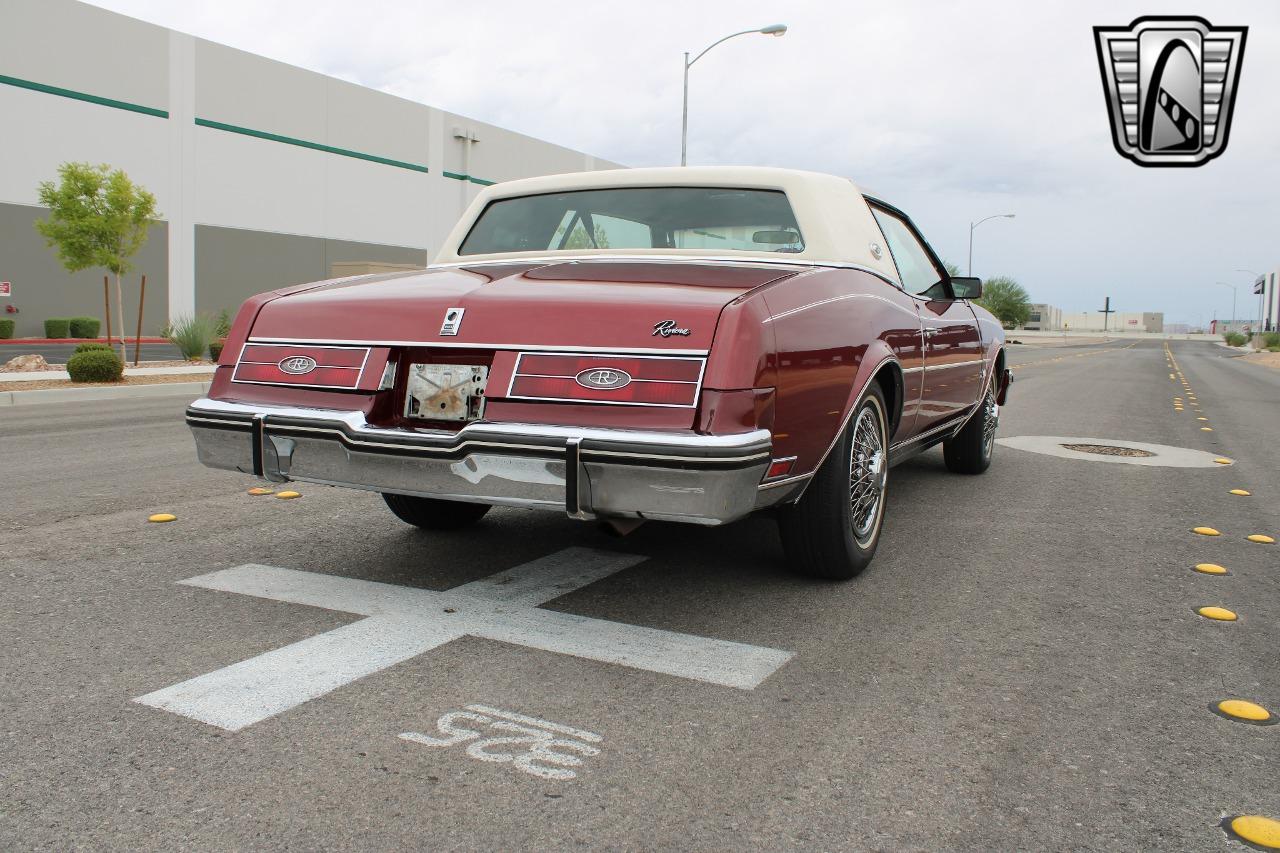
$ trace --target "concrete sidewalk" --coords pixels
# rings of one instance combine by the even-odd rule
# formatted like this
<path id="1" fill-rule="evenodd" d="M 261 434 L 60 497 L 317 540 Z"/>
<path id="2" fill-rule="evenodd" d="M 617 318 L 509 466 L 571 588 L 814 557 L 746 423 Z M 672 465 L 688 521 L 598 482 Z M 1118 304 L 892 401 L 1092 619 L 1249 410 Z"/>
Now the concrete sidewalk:
<path id="1" fill-rule="evenodd" d="M 111 399 L 150 398 L 167 396 L 195 398 L 207 393 L 211 383 L 207 381 L 194 381 L 137 385 L 98 385 L 34 390 L 0 391 L 0 407 L 31 405 L 47 403 L 86 402 Z"/>
<path id="2" fill-rule="evenodd" d="M 216 365 L 192 365 L 188 366 L 156 367 L 151 368 L 143 367 L 134 368 L 126 367 L 123 372 L 127 376 L 194 375 L 212 375 L 216 369 Z M 71 379 L 66 370 L 60 371 L 38 371 L 7 373 L 0 372 L 0 382 L 49 381 Z"/>

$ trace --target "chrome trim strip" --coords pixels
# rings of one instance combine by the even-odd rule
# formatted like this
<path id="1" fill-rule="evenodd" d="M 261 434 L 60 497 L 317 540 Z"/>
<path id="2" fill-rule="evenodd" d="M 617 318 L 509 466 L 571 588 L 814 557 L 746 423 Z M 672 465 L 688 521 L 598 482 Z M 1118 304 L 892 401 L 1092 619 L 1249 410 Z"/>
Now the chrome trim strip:
<path id="1" fill-rule="evenodd" d="M 890 452 L 911 445 L 936 434 L 949 428 L 955 428 L 962 425 L 972 413 L 972 411 L 967 411 L 948 420 L 943 423 L 903 441 L 897 443 L 890 446 Z"/>
<path id="2" fill-rule="evenodd" d="M 345 424 L 351 432 L 374 439 L 385 437 L 420 438 L 437 446 L 422 449 L 452 451 L 469 444 L 484 444 L 521 449 L 546 450 L 544 445 L 519 445 L 468 438 L 468 433 L 511 438 L 532 437 L 564 440 L 575 438 L 591 441 L 627 443 L 663 449 L 683 447 L 743 451 L 744 456 L 708 457 L 715 461 L 735 461 L 750 460 L 770 451 L 773 439 L 768 429 L 723 436 L 593 427 L 570 427 L 554 425 L 501 423 L 480 421 L 470 422 L 458 431 L 389 429 L 369 426 L 362 412 L 236 403 L 200 397 L 188 408 L 215 416 L 219 414 L 259 415 L 339 421 Z M 337 431 L 337 427 L 314 427 L 287 425 L 290 430 L 325 432 Z M 370 445 L 402 449 L 407 445 L 361 441 Z M 247 426 L 247 422 L 225 421 L 210 416 L 207 421 Z M 609 453 L 625 455 L 623 451 L 603 451 L 592 449 L 590 453 Z M 647 458 L 647 454 L 632 454 Z"/>
<path id="3" fill-rule="evenodd" d="M 273 343 L 247 340 L 242 346 L 239 358 L 233 368 L 231 382 L 238 384 L 249 384 L 337 391 L 354 391 L 358 389 L 374 345 L 360 345 L 354 346 L 306 343 L 301 341 L 291 341 L 280 343 Z M 274 364 L 270 362 L 265 363 L 244 360 L 244 351 L 250 344 L 267 347 L 287 348 L 291 346 L 305 346 L 313 348 L 321 348 L 351 350 L 364 349 L 364 355 L 355 380 L 350 386 L 329 384 L 322 385 L 286 382 L 273 382 L 258 380 L 243 380 L 235 378 L 240 366 L 244 364 Z M 319 367 L 351 370 L 357 367 L 317 365 Z"/>
<path id="4" fill-rule="evenodd" d="M 512 394 L 512 390 L 516 381 L 520 377 L 536 378 L 540 377 L 551 378 L 572 379 L 576 377 L 550 374 L 534 374 L 520 373 L 520 365 L 525 355 L 571 355 L 571 353 L 527 353 L 522 351 L 518 354 L 508 386 L 507 394 L 503 399 L 575 403 L 587 405 L 613 405 L 670 408 L 696 408 L 699 402 L 701 386 L 705 373 L 707 358 L 648 355 L 635 357 L 653 360 L 682 360 L 699 362 L 699 372 L 697 380 L 693 382 L 678 380 L 642 380 L 632 379 L 631 382 L 658 382 L 672 384 L 694 384 L 693 402 L 689 404 L 676 404 L 650 403 L 573 398 L 538 397 Z M 623 356 L 606 352 L 595 352 L 588 354 L 603 359 Z"/>
<path id="5" fill-rule="evenodd" d="M 904 312 L 909 314 L 919 322 L 919 316 L 917 312 L 887 298 L 871 294 L 845 294 L 821 300 L 774 314 L 760 322 L 767 323 L 813 308 L 850 299 L 871 299 L 883 302 Z"/>
<path id="6" fill-rule="evenodd" d="M 246 345 L 284 342 L 305 345 L 317 345 L 388 347 L 405 347 L 483 349 L 556 353 L 600 353 L 603 348 L 612 354 L 640 355 L 645 354 L 661 356 L 708 356 L 709 349 L 682 349 L 642 348 L 521 344 L 502 343 L 389 340 L 349 340 L 279 338 L 259 337 L 246 341 Z"/>
<path id="7" fill-rule="evenodd" d="M 799 270 L 821 268 L 852 269 L 869 273 L 899 287 L 898 283 L 884 272 L 868 266 L 851 262 L 803 259 L 792 256 L 776 259 L 756 256 L 740 257 L 716 255 L 669 255 L 665 254 L 611 255 L 567 255 L 514 256 L 500 259 L 494 258 L 469 262 L 463 261 L 428 265 L 427 270 L 494 265 L 505 266 L 528 262 L 534 264 L 544 263 L 549 264 L 595 262 L 609 263 L 614 262 L 693 263 L 712 262 L 748 266 L 754 265 L 795 267 Z"/>
<path id="8" fill-rule="evenodd" d="M 926 369 L 923 365 L 918 367 L 906 368 L 901 368 L 902 372 L 904 375 L 917 373 L 922 372 Z"/>
<path id="9" fill-rule="evenodd" d="M 926 359 L 925 370 L 938 370 L 971 366 L 977 364 L 985 364 L 987 359 L 973 359 L 960 362 L 956 362 L 930 365 L 927 354 Z"/>
<path id="10" fill-rule="evenodd" d="M 870 370 L 867 380 L 853 397 L 854 403 L 850 407 L 834 437 L 808 476 L 815 475 L 824 463 L 836 444 L 840 439 L 857 409 L 870 384 L 881 369 L 888 363 L 894 363 L 901 369 L 900 363 L 895 356 L 886 356 Z M 804 489 L 797 497 L 797 501 L 803 494 Z M 805 483 L 805 490 L 809 484 Z"/>

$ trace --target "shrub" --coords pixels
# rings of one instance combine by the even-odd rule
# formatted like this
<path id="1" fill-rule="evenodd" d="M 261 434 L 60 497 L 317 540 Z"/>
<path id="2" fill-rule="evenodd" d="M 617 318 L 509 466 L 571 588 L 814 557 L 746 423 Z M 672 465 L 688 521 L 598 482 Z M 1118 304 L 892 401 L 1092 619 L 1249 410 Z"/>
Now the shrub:
<path id="1" fill-rule="evenodd" d="M 69 337 L 69 328 L 70 320 L 67 318 L 52 318 L 44 321 L 45 338 L 56 339 L 64 339 Z"/>
<path id="2" fill-rule="evenodd" d="M 91 342 L 85 342 L 77 345 L 72 355 L 90 351 L 113 351 L 112 347 L 105 343 Z"/>
<path id="3" fill-rule="evenodd" d="M 1248 337 L 1241 333 L 1237 332 L 1228 332 L 1224 334 L 1224 339 L 1229 346 L 1238 347 L 1244 346 L 1249 341 Z"/>
<path id="4" fill-rule="evenodd" d="M 1280 347 L 1280 332 L 1268 332 L 1263 334 L 1262 339 L 1263 346 L 1269 349 Z"/>
<path id="5" fill-rule="evenodd" d="M 231 317 L 227 309 L 223 309 L 218 316 L 215 327 L 215 336 L 221 340 L 229 336 L 232 323 Z"/>
<path id="6" fill-rule="evenodd" d="M 0 319 L 0 339 L 10 339 L 13 337 L 15 326 L 15 321 L 10 319 Z"/>
<path id="7" fill-rule="evenodd" d="M 210 359 L 215 363 L 219 361 L 221 353 L 224 347 L 224 341 L 219 340 L 209 344 L 209 351 Z"/>
<path id="8" fill-rule="evenodd" d="M 68 361 L 67 370 L 73 382 L 116 382 L 121 380 L 124 366 L 115 353 L 109 350 L 94 349 L 73 354 Z"/>
<path id="9" fill-rule="evenodd" d="M 99 335 L 100 323 L 99 319 L 91 317 L 74 317 L 69 319 L 69 328 L 70 336 L 74 338 L 95 338 Z"/>
<path id="10" fill-rule="evenodd" d="M 166 338 L 176 346 L 185 358 L 192 360 L 201 358 L 216 338 L 216 323 L 209 315 L 198 314 L 177 318 L 171 323 Z"/>

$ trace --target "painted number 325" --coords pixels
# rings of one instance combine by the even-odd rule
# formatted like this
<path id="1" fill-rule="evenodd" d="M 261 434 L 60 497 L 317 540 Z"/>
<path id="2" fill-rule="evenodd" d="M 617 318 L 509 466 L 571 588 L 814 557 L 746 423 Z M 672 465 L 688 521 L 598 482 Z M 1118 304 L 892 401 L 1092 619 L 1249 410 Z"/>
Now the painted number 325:
<path id="1" fill-rule="evenodd" d="M 576 777 L 576 772 L 568 768 L 582 766 L 582 758 L 598 755 L 600 750 L 591 744 L 601 743 L 604 737 L 591 732 L 483 705 L 468 705 L 465 710 L 448 712 L 439 718 L 436 725 L 440 737 L 411 732 L 400 734 L 401 739 L 426 746 L 446 748 L 467 743 L 466 752 L 471 758 L 488 762 L 509 763 L 527 773 L 544 779 L 569 780 Z"/>

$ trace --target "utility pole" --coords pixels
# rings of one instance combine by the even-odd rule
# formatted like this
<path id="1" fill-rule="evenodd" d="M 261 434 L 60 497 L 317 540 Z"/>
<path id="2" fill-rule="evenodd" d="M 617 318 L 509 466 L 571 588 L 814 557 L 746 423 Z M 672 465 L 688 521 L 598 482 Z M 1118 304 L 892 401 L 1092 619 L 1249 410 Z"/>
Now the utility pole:
<path id="1" fill-rule="evenodd" d="M 1106 297 L 1104 307 L 1101 311 L 1104 315 L 1104 336 L 1108 330 L 1109 314 L 1117 312 L 1110 308 L 1110 296 Z"/>

